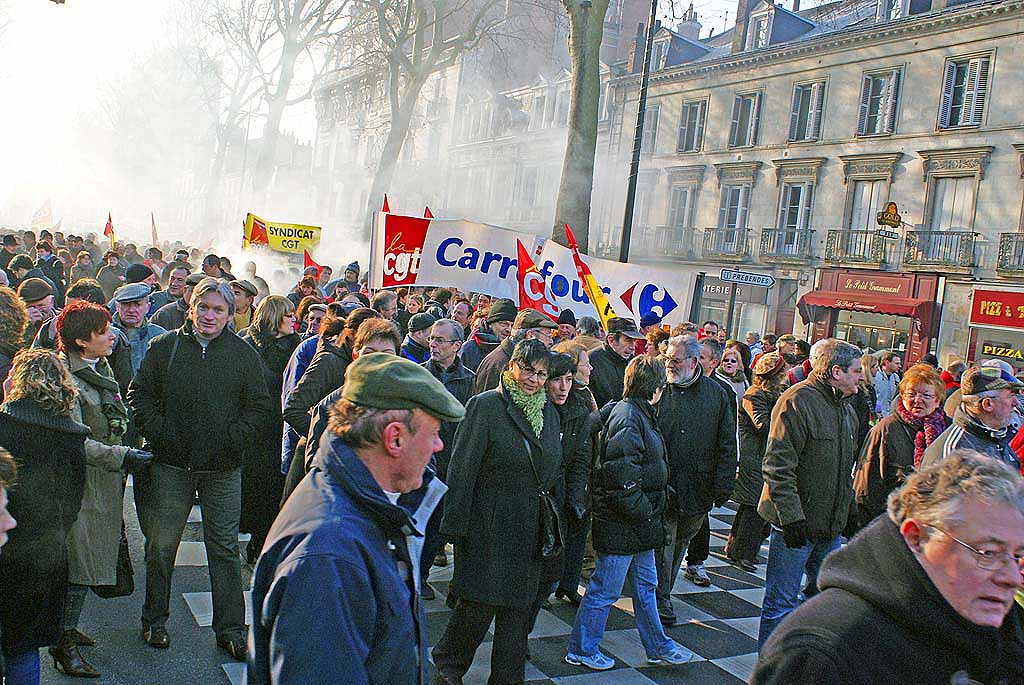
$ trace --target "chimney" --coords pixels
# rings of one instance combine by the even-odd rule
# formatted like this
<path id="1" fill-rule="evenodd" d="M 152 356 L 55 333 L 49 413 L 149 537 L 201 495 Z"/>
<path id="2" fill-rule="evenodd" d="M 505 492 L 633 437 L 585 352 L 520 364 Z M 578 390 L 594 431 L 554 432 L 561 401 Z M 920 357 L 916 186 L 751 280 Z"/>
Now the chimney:
<path id="1" fill-rule="evenodd" d="M 795 13 L 799 13 L 800 9 L 800 0 L 793 0 L 792 12 Z"/>
<path id="2" fill-rule="evenodd" d="M 645 24 L 641 23 L 637 27 L 636 37 L 631 48 L 627 65 L 628 72 L 634 74 L 642 72 L 642 70 L 646 38 Z M 747 0 L 739 0 L 744 3 Z"/>
<path id="3" fill-rule="evenodd" d="M 745 50 L 751 0 L 738 0 L 736 11 L 736 20 L 731 51 L 733 55 Z"/>
<path id="4" fill-rule="evenodd" d="M 702 28 L 697 16 L 692 2 L 680 22 L 676 28 L 676 32 L 688 39 L 695 41 L 700 39 L 699 35 Z"/>

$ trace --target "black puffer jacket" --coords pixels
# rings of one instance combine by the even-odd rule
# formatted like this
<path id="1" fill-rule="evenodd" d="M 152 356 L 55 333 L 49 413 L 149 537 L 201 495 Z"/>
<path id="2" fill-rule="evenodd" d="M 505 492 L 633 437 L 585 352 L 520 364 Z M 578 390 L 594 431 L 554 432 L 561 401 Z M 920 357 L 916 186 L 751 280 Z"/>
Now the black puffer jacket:
<path id="1" fill-rule="evenodd" d="M 592 431 L 592 423 L 591 418 L 594 413 L 594 398 L 588 389 L 574 387 L 564 405 L 557 407 L 561 424 L 563 464 L 565 485 L 565 499 L 566 511 L 578 520 L 587 509 L 589 484 L 593 464 Z"/>
<path id="2" fill-rule="evenodd" d="M 589 360 L 593 367 L 590 378 L 589 387 L 600 409 L 610 401 L 616 401 L 622 398 L 624 383 L 624 373 L 629 361 L 611 349 L 606 343 L 601 349 L 594 351 L 590 354 Z"/>
<path id="3" fill-rule="evenodd" d="M 326 338 L 321 338 L 320 346 L 310 363 L 306 371 L 288 397 L 283 410 L 283 418 L 300 436 L 308 435 L 311 419 L 309 411 L 332 391 L 342 386 L 345 372 L 352 359 L 350 347 L 346 344 L 338 346 Z"/>
<path id="4" fill-rule="evenodd" d="M 442 368 L 436 359 L 432 358 L 422 364 L 432 375 L 443 383 L 448 391 L 464 406 L 472 396 L 472 387 L 476 376 L 470 369 L 466 368 L 461 360 L 457 356 L 453 364 L 447 369 Z M 440 434 L 443 444 L 442 449 L 434 454 L 432 458 L 436 472 L 443 482 L 447 480 L 447 471 L 456 432 L 459 421 L 446 421 L 441 424 Z"/>
<path id="5" fill-rule="evenodd" d="M 665 459 L 665 443 L 655 421 L 654 410 L 650 403 L 632 398 L 605 405 L 600 412 L 604 427 L 600 435 L 599 455 L 593 478 L 593 543 L 596 551 L 615 554 L 632 554 L 661 547 L 664 543 L 664 513 L 666 505 L 666 487 L 668 480 L 668 469 Z"/>
<path id="6" fill-rule="evenodd" d="M 758 387 L 750 387 L 744 394 L 738 417 L 739 451 L 739 468 L 732 499 L 737 503 L 757 507 L 764 483 L 762 468 L 770 424 L 772 410 L 781 393 L 777 393 Z"/>

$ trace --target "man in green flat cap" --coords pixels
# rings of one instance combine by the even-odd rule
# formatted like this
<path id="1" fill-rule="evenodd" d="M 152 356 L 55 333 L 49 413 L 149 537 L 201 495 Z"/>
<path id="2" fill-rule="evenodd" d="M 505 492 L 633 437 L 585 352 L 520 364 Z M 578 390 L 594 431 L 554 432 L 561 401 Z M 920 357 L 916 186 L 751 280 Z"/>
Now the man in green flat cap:
<path id="1" fill-rule="evenodd" d="M 284 505 L 268 535 L 253 577 L 253 621 L 249 641 L 246 683 L 426 683 L 428 662 L 425 615 L 421 606 L 420 566 L 426 524 L 447 487 L 426 468 L 431 456 L 443 446 L 439 433 L 442 421 L 462 420 L 464 408 L 427 369 L 392 354 L 376 353 L 360 356 L 347 368 L 341 397 L 333 408 L 312 467 Z"/>

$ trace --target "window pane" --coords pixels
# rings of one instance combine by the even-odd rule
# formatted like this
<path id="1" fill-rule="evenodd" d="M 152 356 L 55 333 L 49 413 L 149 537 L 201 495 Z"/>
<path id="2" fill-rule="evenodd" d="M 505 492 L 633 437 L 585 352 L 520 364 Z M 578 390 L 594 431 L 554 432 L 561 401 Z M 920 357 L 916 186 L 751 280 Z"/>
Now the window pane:
<path id="1" fill-rule="evenodd" d="M 737 146 L 745 146 L 749 144 L 749 137 L 753 100 L 753 96 L 743 96 L 740 103 L 740 110 L 738 119 L 737 134 Z"/>
<path id="2" fill-rule="evenodd" d="M 956 63 L 954 71 L 953 83 L 950 104 L 949 126 L 958 126 L 965 123 L 964 101 L 967 83 L 968 65 L 968 61 Z"/>
<path id="3" fill-rule="evenodd" d="M 932 208 L 931 229 L 939 231 L 967 231 L 972 230 L 972 215 L 974 200 L 975 177 L 962 177 L 960 178 L 941 178 L 935 180 L 934 193 Z"/>
<path id="4" fill-rule="evenodd" d="M 872 134 L 880 133 L 884 130 L 882 125 L 883 103 L 885 94 L 886 76 L 872 76 L 869 98 L 867 120 L 865 129 L 865 133 Z"/>
<path id="5" fill-rule="evenodd" d="M 797 107 L 797 127 L 795 133 L 795 140 L 806 140 L 808 137 L 808 130 L 810 115 L 812 88 L 809 84 L 805 86 L 798 86 Z"/>

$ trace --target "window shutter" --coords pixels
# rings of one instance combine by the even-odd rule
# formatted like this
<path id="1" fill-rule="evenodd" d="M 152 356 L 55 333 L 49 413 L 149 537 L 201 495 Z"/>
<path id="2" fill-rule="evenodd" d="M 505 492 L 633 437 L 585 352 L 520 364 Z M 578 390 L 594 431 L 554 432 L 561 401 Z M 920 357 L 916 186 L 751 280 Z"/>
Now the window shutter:
<path id="1" fill-rule="evenodd" d="M 689 105 L 683 104 L 681 108 L 680 124 L 679 127 L 677 145 L 677 151 L 686 151 L 687 149 L 686 145 L 687 133 L 689 126 Z"/>
<path id="2" fill-rule="evenodd" d="M 800 229 L 808 229 L 810 226 L 810 221 L 812 209 L 814 192 L 814 184 L 809 182 L 804 185 L 804 202 L 802 220 L 801 224 L 799 226 Z"/>
<path id="3" fill-rule="evenodd" d="M 743 97 L 738 95 L 734 99 L 734 104 L 732 114 L 731 126 L 729 140 L 729 146 L 734 147 L 738 145 L 738 140 L 739 130 L 738 132 L 740 112 L 743 102 Z"/>
<path id="4" fill-rule="evenodd" d="M 697 105 L 696 129 L 694 133 L 694 150 L 699 152 L 702 148 L 705 122 L 706 102 L 702 100 Z"/>
<path id="5" fill-rule="evenodd" d="M 792 186 L 788 184 L 783 184 L 777 214 L 777 223 L 776 225 L 779 230 L 783 230 L 786 228 L 788 209 L 790 205 Z"/>
<path id="6" fill-rule="evenodd" d="M 871 76 L 867 75 L 863 77 L 862 86 L 862 90 L 858 120 L 857 131 L 858 135 L 864 135 L 868 133 L 866 129 L 872 80 Z"/>
<path id="7" fill-rule="evenodd" d="M 967 86 L 965 94 L 963 124 L 981 125 L 987 95 L 989 79 L 989 65 L 990 61 L 988 57 L 971 59 L 968 72 Z"/>
<path id="8" fill-rule="evenodd" d="M 738 202 L 736 228 L 745 228 L 747 219 L 747 207 L 749 199 L 748 196 L 749 186 L 744 185 L 740 187 Z"/>
<path id="9" fill-rule="evenodd" d="M 722 188 L 721 195 L 718 224 L 718 228 L 725 228 L 727 225 L 729 200 L 731 193 L 731 186 L 725 186 Z"/>
<path id="10" fill-rule="evenodd" d="M 808 138 L 816 140 L 820 137 L 820 132 L 823 109 L 823 104 L 825 92 L 825 82 L 814 84 L 811 97 L 811 105 L 810 118 L 808 132 Z"/>
<path id="11" fill-rule="evenodd" d="M 797 133 L 799 126 L 799 119 L 800 101 L 803 86 L 795 85 L 793 92 L 791 110 L 791 118 L 788 139 L 790 141 L 795 141 L 797 138 Z"/>
<path id="12" fill-rule="evenodd" d="M 883 124 L 885 134 L 895 132 L 895 121 L 900 81 L 900 70 L 896 69 L 891 72 L 887 80 L 883 111 L 879 115 L 884 115 Z"/>
<path id="13" fill-rule="evenodd" d="M 750 129 L 747 142 L 748 145 L 757 145 L 758 141 L 759 125 L 759 119 L 761 99 L 762 94 L 759 92 L 753 95 L 753 101 L 751 111 L 751 118 Z"/>
<path id="14" fill-rule="evenodd" d="M 952 97 L 953 84 L 956 71 L 956 63 L 951 61 L 946 63 L 942 86 L 940 105 L 939 128 L 946 128 L 950 126 L 950 113 Z"/>

